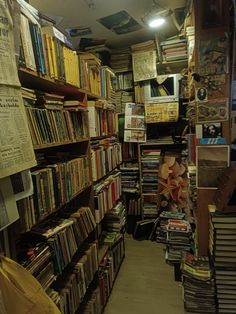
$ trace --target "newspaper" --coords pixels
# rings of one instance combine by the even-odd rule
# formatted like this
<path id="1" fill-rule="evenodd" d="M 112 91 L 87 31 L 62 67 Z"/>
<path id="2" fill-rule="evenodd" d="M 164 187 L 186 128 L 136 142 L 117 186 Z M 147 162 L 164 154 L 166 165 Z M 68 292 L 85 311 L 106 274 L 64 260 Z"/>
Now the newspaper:
<path id="1" fill-rule="evenodd" d="M 20 86 L 17 69 L 15 53 L 14 37 L 13 20 L 9 8 L 9 1 L 4 0 L 0 0 L 0 84 L 12 85 L 16 86 Z"/>
<path id="2" fill-rule="evenodd" d="M 172 103 L 154 104 L 145 104 L 145 119 L 146 123 L 150 123 L 167 122 L 175 122 L 178 120 L 179 114 L 179 107 L 178 102 L 170 102 Z"/>
<path id="3" fill-rule="evenodd" d="M 18 209 L 17 208 L 11 183 L 10 178 L 11 177 L 6 177 L 8 178 L 1 179 L 0 182 L 0 231 L 2 230 L 14 222 L 19 219 Z"/>
<path id="4" fill-rule="evenodd" d="M 155 50 L 152 51 L 140 52 L 132 54 L 133 71 L 134 75 L 134 81 L 140 81 L 152 79 L 157 77 L 156 60 L 157 59 L 156 52 Z"/>
<path id="5" fill-rule="evenodd" d="M 36 165 L 35 157 L 31 139 L 27 123 L 27 119 L 20 90 L 13 87 L 0 86 L 0 160 L 0 178 L 2 178 L 30 168 Z"/>

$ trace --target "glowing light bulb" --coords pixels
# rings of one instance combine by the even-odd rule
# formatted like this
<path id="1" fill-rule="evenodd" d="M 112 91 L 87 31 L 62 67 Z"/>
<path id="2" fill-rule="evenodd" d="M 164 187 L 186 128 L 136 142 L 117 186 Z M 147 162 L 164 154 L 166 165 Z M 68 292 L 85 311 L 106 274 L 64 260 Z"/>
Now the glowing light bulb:
<path id="1" fill-rule="evenodd" d="M 156 28 L 164 24 L 165 23 L 165 19 L 161 17 L 156 17 L 158 18 L 153 19 L 148 23 L 149 27 L 154 28 Z"/>

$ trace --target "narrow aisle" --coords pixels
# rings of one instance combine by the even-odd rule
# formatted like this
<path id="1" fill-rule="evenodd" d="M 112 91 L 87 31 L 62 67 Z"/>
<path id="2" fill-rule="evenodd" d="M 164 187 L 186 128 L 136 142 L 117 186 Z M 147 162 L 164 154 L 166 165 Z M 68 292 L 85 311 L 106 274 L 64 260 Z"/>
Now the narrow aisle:
<path id="1" fill-rule="evenodd" d="M 126 256 L 117 278 L 111 295 L 105 310 L 104 314 L 155 314 L 159 313 L 164 314 L 182 314 L 184 313 L 181 288 L 180 283 L 174 281 L 174 269 L 165 263 L 163 248 L 163 246 L 157 243 L 149 241 L 136 241 L 131 236 L 127 236 L 125 241 L 126 247 Z"/>

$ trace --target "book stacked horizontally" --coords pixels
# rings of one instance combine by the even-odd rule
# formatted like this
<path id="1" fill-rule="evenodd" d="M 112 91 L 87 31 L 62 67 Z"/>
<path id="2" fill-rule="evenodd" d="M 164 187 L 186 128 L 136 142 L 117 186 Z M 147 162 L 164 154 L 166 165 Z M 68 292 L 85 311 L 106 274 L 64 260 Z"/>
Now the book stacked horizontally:
<path id="1" fill-rule="evenodd" d="M 162 49 L 163 57 L 163 61 L 169 62 L 181 60 L 186 60 L 187 58 L 187 43 L 186 39 L 181 39 L 178 37 L 171 39 L 167 39 L 166 41 L 162 41 L 160 44 L 160 45 Z"/>
<path id="2" fill-rule="evenodd" d="M 121 173 L 121 177 L 122 191 L 124 192 L 135 193 L 138 191 L 139 187 L 139 170 L 138 165 L 135 166 L 134 164 L 130 163 L 124 163 L 120 168 Z"/>
<path id="3" fill-rule="evenodd" d="M 192 232 L 191 227 L 188 221 L 184 220 L 173 219 L 169 219 L 168 221 L 167 228 L 167 244 L 166 257 L 166 261 L 171 264 L 176 263 L 180 263 L 182 257 L 182 253 L 185 252 L 190 252 L 191 248 Z"/>
<path id="4" fill-rule="evenodd" d="M 160 217 L 159 224 L 159 225 L 156 230 L 156 240 L 157 242 L 166 243 L 167 235 L 167 230 L 168 220 L 171 219 L 182 220 L 185 218 L 185 214 L 183 213 L 167 211 L 164 211 L 160 214 L 159 219 Z"/>
<path id="5" fill-rule="evenodd" d="M 112 210 L 108 211 L 105 215 L 104 222 L 104 226 L 107 231 L 112 232 L 120 232 L 123 230 L 126 223 L 126 211 L 124 206 L 122 202 L 119 201 L 113 208 Z"/>
<path id="6" fill-rule="evenodd" d="M 210 236 L 209 247 L 215 271 L 215 280 L 217 292 L 218 306 L 218 313 L 236 313 L 236 213 L 231 213 L 221 212 L 215 211 L 217 212 L 211 213 L 210 230 Z"/>
<path id="7" fill-rule="evenodd" d="M 183 293 L 185 309 L 187 313 L 216 313 L 215 287 L 209 263 L 208 258 L 196 258 L 191 254 L 185 253 L 182 260 L 181 265 L 182 273 Z"/>
<path id="8" fill-rule="evenodd" d="M 112 51 L 111 55 L 111 59 L 110 64 L 112 69 L 116 72 L 123 72 L 132 70 L 131 56 L 130 49 L 131 48 L 122 48 L 120 49 L 116 49 Z"/>

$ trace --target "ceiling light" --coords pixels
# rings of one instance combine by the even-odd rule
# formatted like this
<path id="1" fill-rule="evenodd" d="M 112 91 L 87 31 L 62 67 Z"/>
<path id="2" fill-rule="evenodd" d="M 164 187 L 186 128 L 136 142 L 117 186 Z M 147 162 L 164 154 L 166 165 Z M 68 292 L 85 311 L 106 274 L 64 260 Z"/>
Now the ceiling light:
<path id="1" fill-rule="evenodd" d="M 148 22 L 149 27 L 154 28 L 155 28 L 159 27 L 165 23 L 165 19 L 162 17 L 157 17 L 153 19 Z"/>

